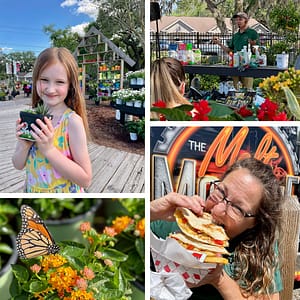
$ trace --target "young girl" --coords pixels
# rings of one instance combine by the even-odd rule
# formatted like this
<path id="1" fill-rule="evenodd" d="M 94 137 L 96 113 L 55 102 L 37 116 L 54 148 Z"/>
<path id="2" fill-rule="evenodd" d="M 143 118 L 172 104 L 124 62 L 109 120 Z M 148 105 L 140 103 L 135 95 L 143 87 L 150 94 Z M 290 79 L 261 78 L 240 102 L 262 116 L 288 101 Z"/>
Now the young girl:
<path id="1" fill-rule="evenodd" d="M 87 188 L 91 182 L 91 166 L 87 146 L 87 139 L 89 133 L 84 100 L 81 93 L 78 78 L 77 64 L 72 55 L 66 48 L 49 48 L 41 52 L 36 61 L 33 74 L 32 107 L 36 107 L 40 103 L 44 103 L 49 109 L 49 113 L 53 116 L 52 120 L 46 117 L 42 120 L 36 120 L 41 129 L 34 125 L 31 125 L 31 133 L 35 140 L 34 143 L 26 140 L 20 139 L 21 129 L 25 124 L 21 122 L 21 118 L 17 120 L 17 135 L 18 139 L 14 155 L 12 159 L 15 168 L 20 170 L 26 167 L 26 174 L 25 191 L 32 193 L 42 192 L 45 193 L 53 193 L 60 192 L 73 193 L 84 192 L 83 188 Z"/>

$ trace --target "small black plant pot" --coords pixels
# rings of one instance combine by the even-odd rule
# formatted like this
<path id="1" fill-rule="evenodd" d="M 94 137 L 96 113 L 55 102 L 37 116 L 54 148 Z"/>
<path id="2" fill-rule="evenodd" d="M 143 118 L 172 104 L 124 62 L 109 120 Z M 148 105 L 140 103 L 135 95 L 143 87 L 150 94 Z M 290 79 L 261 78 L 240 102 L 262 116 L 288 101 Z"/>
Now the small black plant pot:
<path id="1" fill-rule="evenodd" d="M 31 129 L 31 124 L 33 124 L 33 123 L 39 128 L 40 128 L 38 124 L 36 122 L 37 119 L 39 119 L 43 121 L 45 115 L 35 113 L 33 113 L 25 111 L 20 111 L 20 114 L 21 122 L 23 122 L 27 125 L 21 129 L 22 133 L 20 136 L 20 138 L 31 141 L 35 141 L 30 132 L 32 128 Z M 53 116 L 48 114 L 49 115 L 46 115 L 49 119 L 52 119 Z"/>

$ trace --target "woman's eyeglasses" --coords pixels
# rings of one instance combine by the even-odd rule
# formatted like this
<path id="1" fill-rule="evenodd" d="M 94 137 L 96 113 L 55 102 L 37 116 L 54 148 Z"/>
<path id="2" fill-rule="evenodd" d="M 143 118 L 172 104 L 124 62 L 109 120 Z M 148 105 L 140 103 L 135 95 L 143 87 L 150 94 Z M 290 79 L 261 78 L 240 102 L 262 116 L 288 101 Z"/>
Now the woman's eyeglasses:
<path id="1" fill-rule="evenodd" d="M 213 193 L 213 197 L 210 197 L 210 200 L 219 203 L 224 202 L 226 206 L 226 212 L 230 217 L 234 219 L 238 219 L 254 217 L 257 215 L 245 212 L 242 208 L 241 208 L 237 205 L 231 202 L 227 197 L 225 193 L 225 192 L 220 185 L 221 182 L 217 181 L 215 181 L 210 183 L 210 192 L 211 196 Z"/>

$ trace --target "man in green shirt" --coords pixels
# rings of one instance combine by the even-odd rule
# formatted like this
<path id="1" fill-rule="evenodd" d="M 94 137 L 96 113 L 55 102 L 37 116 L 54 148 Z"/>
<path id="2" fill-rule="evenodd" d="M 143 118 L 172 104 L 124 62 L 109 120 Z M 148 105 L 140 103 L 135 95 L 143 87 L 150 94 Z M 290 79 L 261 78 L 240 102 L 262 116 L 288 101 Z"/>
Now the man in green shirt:
<path id="1" fill-rule="evenodd" d="M 249 19 L 247 14 L 244 12 L 239 12 L 233 16 L 239 28 L 238 32 L 234 34 L 228 45 L 228 47 L 222 44 L 219 39 L 214 39 L 214 43 L 218 44 L 226 53 L 232 52 L 234 53 L 242 50 L 244 45 L 248 47 L 248 43 L 251 46 L 259 44 L 259 37 L 257 32 L 253 29 L 248 27 L 248 23 Z M 239 77 L 235 76 L 237 77 L 233 77 L 233 82 L 236 89 L 238 81 L 241 81 L 244 87 L 248 89 L 253 89 L 253 77 Z"/>

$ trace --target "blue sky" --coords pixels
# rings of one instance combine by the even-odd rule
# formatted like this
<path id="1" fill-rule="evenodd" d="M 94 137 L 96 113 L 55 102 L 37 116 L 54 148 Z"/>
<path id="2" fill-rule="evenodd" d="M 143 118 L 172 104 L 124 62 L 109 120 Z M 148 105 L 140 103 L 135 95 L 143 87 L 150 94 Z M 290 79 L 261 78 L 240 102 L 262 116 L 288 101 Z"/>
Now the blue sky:
<path id="1" fill-rule="evenodd" d="M 95 6 L 90 2 L 93 0 L 28 0 L 24 1 L 20 0 L 0 0 L 1 5 L 0 28 L 0 47 L 4 53 L 8 53 L 22 51 L 32 51 L 37 55 L 44 49 L 50 46 L 49 36 L 43 32 L 43 27 L 47 25 L 54 24 L 56 29 L 64 29 L 68 26 L 72 27 L 81 24 L 91 22 L 95 16 Z"/>

